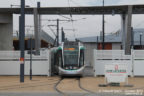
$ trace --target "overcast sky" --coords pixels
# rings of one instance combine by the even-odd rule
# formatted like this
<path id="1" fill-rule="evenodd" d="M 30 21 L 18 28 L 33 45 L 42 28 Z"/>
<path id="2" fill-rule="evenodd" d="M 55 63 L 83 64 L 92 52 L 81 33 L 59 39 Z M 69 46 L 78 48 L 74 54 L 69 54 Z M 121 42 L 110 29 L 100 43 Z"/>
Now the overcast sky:
<path id="1" fill-rule="evenodd" d="M 70 23 L 61 22 L 60 27 L 64 27 L 64 29 L 73 29 L 73 28 L 77 31 L 71 31 L 65 30 L 66 36 L 70 39 L 79 38 L 77 37 L 82 37 L 95 36 L 100 35 L 100 32 L 102 28 L 102 16 L 90 15 L 77 16 L 73 15 L 73 19 L 78 21 L 76 21 L 72 23 L 74 24 Z M 102 0 L 25 0 L 26 1 L 26 5 L 31 5 L 29 6 L 34 7 L 36 6 L 36 2 L 40 1 L 41 2 L 41 6 L 44 7 L 61 6 L 59 7 L 68 6 L 101 6 L 102 4 Z M 109 16 L 105 16 L 105 22 L 106 30 L 106 34 L 115 32 L 120 29 L 121 25 L 120 16 L 118 15 L 113 16 L 111 15 L 107 15 Z M 105 0 L 105 5 L 122 5 L 139 4 L 144 4 L 144 0 Z M 144 19 L 143 17 L 144 15 L 133 15 L 133 20 L 132 25 L 136 28 L 143 28 L 144 26 Z M 11 4 L 16 5 L 20 5 L 20 0 L 0 0 L 0 7 L 10 7 Z M 42 21 L 42 25 L 46 25 L 43 28 L 44 30 L 52 36 L 54 37 L 53 33 L 51 32 L 47 26 L 47 25 L 52 24 L 56 24 L 56 22 L 52 22 Z M 56 18 L 62 19 L 66 19 L 60 16 L 52 16 L 44 15 L 46 16 L 42 16 L 42 19 L 58 19 Z M 33 25 L 33 16 L 26 16 L 26 25 Z M 18 15 L 14 15 L 14 30 L 18 30 Z M 87 18 L 85 19 L 80 19 L 82 18 Z M 70 17 L 68 14 L 67 17 Z M 30 29 L 33 30 L 33 28 Z M 67 2 L 69 1 L 69 3 Z M 53 29 L 55 29 L 54 27 Z M 26 31 L 27 33 L 27 30 Z"/>

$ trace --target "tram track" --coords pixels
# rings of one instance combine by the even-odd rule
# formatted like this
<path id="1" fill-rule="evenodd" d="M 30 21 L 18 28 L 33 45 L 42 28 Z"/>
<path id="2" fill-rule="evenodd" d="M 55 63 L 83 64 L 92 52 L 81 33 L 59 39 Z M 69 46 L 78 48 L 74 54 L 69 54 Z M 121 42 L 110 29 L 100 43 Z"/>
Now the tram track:
<path id="1" fill-rule="evenodd" d="M 78 78 L 78 84 L 79 88 L 83 90 L 88 93 L 92 94 L 96 94 L 96 93 L 89 90 L 83 87 L 82 88 L 81 82 L 81 78 Z"/>
<path id="2" fill-rule="evenodd" d="M 82 90 L 86 92 L 87 93 L 84 93 L 80 96 L 86 96 L 92 94 L 97 94 L 89 90 L 84 88 L 83 86 L 82 88 L 80 77 L 77 77 L 79 78 L 74 79 L 78 81 L 78 87 Z M 64 96 L 71 96 L 71 95 L 62 91 L 58 88 L 59 84 L 66 78 L 61 78 L 55 85 L 54 87 L 55 91 Z"/>
<path id="3" fill-rule="evenodd" d="M 58 86 L 64 78 L 60 78 L 60 80 L 56 83 L 54 87 L 55 91 L 64 96 L 69 96 L 69 95 L 65 93 L 58 89 Z"/>

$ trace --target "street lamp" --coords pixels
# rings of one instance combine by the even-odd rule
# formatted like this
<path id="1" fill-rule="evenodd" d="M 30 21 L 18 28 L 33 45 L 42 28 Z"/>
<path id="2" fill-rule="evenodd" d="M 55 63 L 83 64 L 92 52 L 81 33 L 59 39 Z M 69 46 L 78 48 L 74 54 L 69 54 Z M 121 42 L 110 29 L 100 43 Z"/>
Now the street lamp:
<path id="1" fill-rule="evenodd" d="M 133 27 L 131 27 L 131 49 L 134 49 L 134 36 Z"/>

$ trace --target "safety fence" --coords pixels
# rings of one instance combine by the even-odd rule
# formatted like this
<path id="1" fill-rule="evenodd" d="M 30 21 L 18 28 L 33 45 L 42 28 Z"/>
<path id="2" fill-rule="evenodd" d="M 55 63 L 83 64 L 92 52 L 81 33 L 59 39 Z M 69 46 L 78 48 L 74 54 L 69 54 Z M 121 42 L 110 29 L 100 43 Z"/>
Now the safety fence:
<path id="1" fill-rule="evenodd" d="M 93 62 L 94 74 L 95 76 L 100 75 L 104 75 L 104 68 L 105 64 L 127 64 L 128 68 L 128 74 L 132 76 L 144 76 L 144 69 L 143 71 L 144 65 L 144 50 L 131 50 L 131 55 L 125 55 L 125 54 L 124 50 L 94 50 L 93 55 Z"/>
<path id="2" fill-rule="evenodd" d="M 133 50 L 132 52 L 133 60 L 132 58 L 133 61 L 132 62 L 134 70 L 134 75 L 137 76 L 144 76 L 144 50 Z"/>
<path id="3" fill-rule="evenodd" d="M 20 56 L 20 51 L 0 51 L 0 75 L 19 75 L 20 73 L 20 60 L 19 62 Z M 33 75 L 46 75 L 50 76 L 51 72 L 50 74 L 51 67 L 50 69 L 51 66 L 50 61 L 51 63 L 50 56 L 50 50 L 45 49 L 47 50 L 42 50 L 40 51 L 40 55 L 34 55 L 33 53 L 32 58 L 32 69 L 33 69 L 32 71 Z M 25 75 L 29 75 L 30 65 L 30 54 L 28 54 L 28 51 L 25 51 Z"/>

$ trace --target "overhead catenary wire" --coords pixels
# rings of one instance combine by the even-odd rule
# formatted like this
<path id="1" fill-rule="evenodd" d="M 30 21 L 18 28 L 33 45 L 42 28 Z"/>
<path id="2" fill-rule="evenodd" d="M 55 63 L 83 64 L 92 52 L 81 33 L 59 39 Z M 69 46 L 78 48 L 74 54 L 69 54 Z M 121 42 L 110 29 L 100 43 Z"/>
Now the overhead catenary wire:
<path id="1" fill-rule="evenodd" d="M 68 0 L 68 3 L 70 15 L 70 16 L 72 20 L 72 15 L 71 11 L 70 0 Z"/>
<path id="2" fill-rule="evenodd" d="M 75 33 L 73 21 L 72 22 L 72 26 L 75 39 L 76 39 L 76 33 Z"/>
<path id="3" fill-rule="evenodd" d="M 57 36 L 54 30 L 49 26 L 47 26 L 51 31 L 54 35 L 54 39 L 55 37 L 53 45 L 55 45 L 56 44 Z"/>
<path id="4" fill-rule="evenodd" d="M 69 0 L 78 7 L 84 7 L 82 6 L 78 3 L 73 0 Z"/>
<path id="5" fill-rule="evenodd" d="M 134 27 L 137 27 L 143 24 L 144 22 L 144 20 L 143 20 Z"/>
<path id="6" fill-rule="evenodd" d="M 76 1 L 68 0 L 69 9 L 70 13 L 70 18 L 66 16 L 60 14 L 58 15 L 64 18 L 69 19 L 70 19 L 72 23 L 72 28 L 74 29 L 74 23 L 72 18 L 71 9 L 70 2 L 74 3 L 78 5 L 78 3 L 74 2 Z M 74 36 L 76 39 L 76 35 L 75 30 L 73 30 Z M 32 5 L 33 1 L 32 0 L 28 1 L 31 2 Z M 35 1 L 39 1 L 41 0 L 37 0 Z M 80 6 L 81 5 L 79 5 L 79 6 Z M 64 21 L 64 23 L 65 23 L 65 22 Z"/>
<path id="7" fill-rule="evenodd" d="M 57 36 L 53 29 L 49 26 L 48 27 L 55 36 Z"/>
<path id="8" fill-rule="evenodd" d="M 60 14 L 58 15 L 66 19 L 70 19 L 68 20 L 72 19 L 68 17 Z"/>
<path id="9" fill-rule="evenodd" d="M 73 0 L 68 0 L 69 9 L 70 17 L 64 16 L 66 15 L 58 14 L 58 15 L 64 18 L 69 19 L 70 19 L 72 24 L 72 28 L 74 29 L 74 25 L 73 18 L 71 10 L 71 4 L 72 2 L 76 4 L 77 3 Z M 75 39 L 76 37 L 76 32 L 77 31 L 73 30 L 74 36 Z M 32 3 L 34 1 L 32 0 L 28 1 Z M 68 23 L 66 22 L 62 22 L 61 24 L 64 23 Z M 41 0 L 36 0 L 39 1 Z M 78 3 L 77 4 L 78 6 Z M 80 5 L 79 4 L 79 6 L 80 6 Z"/>
<path id="10" fill-rule="evenodd" d="M 64 18 L 73 20 L 72 17 L 73 19 L 71 12 L 72 14 L 71 9 L 71 3 L 75 4 L 76 5 L 81 7 L 81 3 L 79 3 L 75 0 L 68 0 L 69 9 L 70 13 L 70 16 L 71 18 L 68 17 L 60 14 L 61 17 L 65 17 Z M 34 1 L 36 0 L 31 0 L 27 2 L 32 2 L 30 3 L 34 5 Z M 72 28 L 74 29 L 74 22 L 72 21 L 71 20 L 72 24 Z M 74 35 L 75 39 L 76 37 L 76 31 L 73 31 Z M 37 0 L 35 1 L 39 1 L 41 0 Z M 64 21 L 63 23 L 65 23 Z"/>
<path id="11" fill-rule="evenodd" d="M 29 1 L 30 5 L 33 5 L 33 1 L 31 0 L 26 0 Z"/>
<path id="12" fill-rule="evenodd" d="M 74 29 L 73 19 L 71 11 L 70 0 L 68 0 L 68 4 L 69 8 L 70 16 L 72 24 L 72 28 Z M 74 37 L 76 39 L 75 31 L 73 29 Z"/>
<path id="13" fill-rule="evenodd" d="M 54 35 L 55 37 L 56 35 L 56 34 L 53 29 L 49 26 L 47 26 L 49 24 L 49 22 L 47 22 L 43 24 L 42 27 L 46 27 L 47 28 L 48 27 L 50 30 Z"/>

